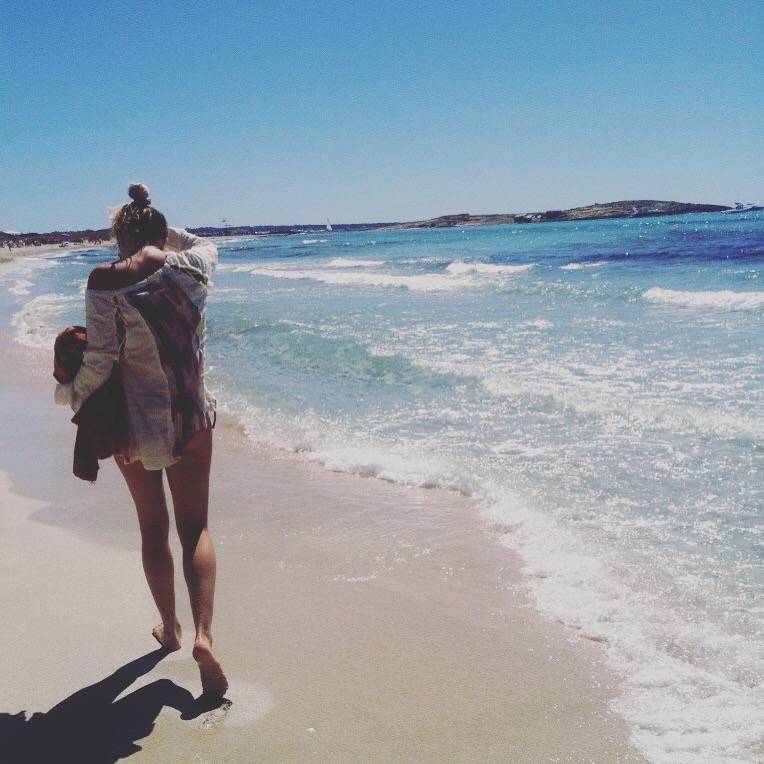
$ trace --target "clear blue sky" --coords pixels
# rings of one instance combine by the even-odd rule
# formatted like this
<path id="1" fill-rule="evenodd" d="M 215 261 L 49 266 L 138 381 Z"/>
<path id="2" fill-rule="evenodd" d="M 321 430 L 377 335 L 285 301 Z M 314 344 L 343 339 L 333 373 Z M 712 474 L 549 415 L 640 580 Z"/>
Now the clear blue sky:
<path id="1" fill-rule="evenodd" d="M 300 2 L 261 0 L 254 2 L 65 2 L 4 0 L 1 26 L 0 229 L 37 230 L 106 225 L 105 209 L 123 200 L 128 182 L 142 179 L 152 188 L 154 202 L 176 224 L 261 223 L 402 220 L 459 212 L 481 213 L 556 208 L 629 197 L 721 202 L 764 200 L 764 2 L 687 0 L 584 2 L 415 2 Z"/>

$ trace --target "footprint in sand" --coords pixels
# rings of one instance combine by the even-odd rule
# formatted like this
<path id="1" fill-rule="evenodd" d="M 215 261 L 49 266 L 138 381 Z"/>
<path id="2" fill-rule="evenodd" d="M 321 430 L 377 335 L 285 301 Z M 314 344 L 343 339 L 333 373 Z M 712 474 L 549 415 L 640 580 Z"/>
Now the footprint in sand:
<path id="1" fill-rule="evenodd" d="M 195 728 L 205 731 L 209 731 L 250 726 L 266 716 L 274 708 L 275 703 L 270 693 L 263 687 L 240 681 L 233 678 L 223 702 L 213 707 L 202 698 L 197 709 L 190 709 L 193 716 L 185 716 L 184 721 Z M 123 698 L 141 687 L 163 679 L 193 691 L 198 682 L 197 668 L 195 662 L 186 657 L 168 657 L 162 666 L 140 677 L 129 687 L 124 690 L 115 700 Z M 161 709 L 160 716 L 168 717 L 177 716 L 177 710 L 169 706 Z"/>
<path id="2" fill-rule="evenodd" d="M 222 726 L 229 712 L 233 705 L 232 701 L 228 699 L 224 699 L 220 706 L 204 714 L 200 717 L 198 725 L 201 730 L 211 730 L 216 729 Z"/>
<path id="3" fill-rule="evenodd" d="M 233 679 L 222 704 L 218 707 L 210 710 L 194 720 L 199 729 L 206 730 L 214 730 L 222 728 L 235 728 L 248 726 L 265 717 L 271 710 L 275 704 L 273 699 L 269 692 L 264 688 L 237 681 Z"/>

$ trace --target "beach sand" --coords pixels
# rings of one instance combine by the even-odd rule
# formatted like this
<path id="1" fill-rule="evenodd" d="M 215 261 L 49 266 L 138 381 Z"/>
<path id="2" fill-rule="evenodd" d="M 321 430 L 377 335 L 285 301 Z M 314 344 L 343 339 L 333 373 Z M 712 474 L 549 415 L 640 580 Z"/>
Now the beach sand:
<path id="1" fill-rule="evenodd" d="M 54 255 L 63 253 L 68 254 L 96 249 L 102 249 L 116 246 L 114 241 L 97 244 L 91 243 L 69 245 L 65 247 L 61 247 L 57 244 L 53 244 L 33 245 L 21 247 L 15 247 L 9 250 L 7 246 L 0 246 L 0 264 L 8 262 L 20 257 Z"/>
<path id="2" fill-rule="evenodd" d="M 627 762 L 643 760 L 629 746 L 627 725 L 607 709 L 616 681 L 603 666 L 602 648 L 534 612 L 523 587 L 516 558 L 492 539 L 490 530 L 469 500 L 451 492 L 410 488 L 331 472 L 291 454 L 256 451 L 234 426 L 218 423 L 214 454 L 211 517 L 219 564 L 215 622 L 216 650 L 230 677 L 230 708 L 201 713 L 191 697 L 201 690 L 190 651 L 191 619 L 178 561 L 176 565 L 177 588 L 186 642 L 182 650 L 161 660 L 149 631 L 157 620 L 141 570 L 137 524 L 127 492 L 112 463 L 105 463 L 94 487 L 70 474 L 74 431 L 66 409 L 53 406 L 49 359 L 4 341 L 0 385 L 4 426 L 0 435 L 3 555 L 0 564 L 4 610 L 0 664 L 0 730 L 13 762 L 29 761 L 35 746 L 57 753 L 51 761 L 115 761 L 134 752 L 133 762 Z"/>

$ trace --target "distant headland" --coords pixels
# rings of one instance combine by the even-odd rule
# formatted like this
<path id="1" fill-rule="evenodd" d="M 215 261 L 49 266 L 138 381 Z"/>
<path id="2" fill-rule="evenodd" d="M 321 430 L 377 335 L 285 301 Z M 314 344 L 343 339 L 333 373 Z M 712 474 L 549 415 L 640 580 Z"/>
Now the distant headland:
<path id="1" fill-rule="evenodd" d="M 687 203 L 671 201 L 647 200 L 629 200 L 604 203 L 596 202 L 592 205 L 564 210 L 549 210 L 541 212 L 509 213 L 475 215 L 463 213 L 410 222 L 388 222 L 357 224 L 332 223 L 332 231 L 342 231 L 388 229 L 413 229 L 522 224 L 675 215 L 694 213 L 723 212 L 734 209 L 724 205 Z M 89 244 L 97 245 L 110 241 L 111 229 L 84 229 L 75 231 L 56 231 L 45 233 L 30 233 L 0 232 L 0 247 L 10 249 L 45 245 L 78 246 Z M 219 227 L 209 226 L 187 229 L 197 235 L 209 237 L 285 235 L 323 231 L 327 228 L 324 224 L 296 224 L 294 225 L 227 226 Z"/>
<path id="2" fill-rule="evenodd" d="M 603 203 L 596 202 L 592 205 L 564 210 L 550 210 L 539 212 L 474 215 L 465 213 L 443 216 L 426 220 L 395 224 L 394 228 L 431 228 L 520 224 L 608 219 L 614 218 L 644 217 L 696 213 L 722 212 L 732 208 L 722 205 L 685 203 L 670 201 L 646 200 L 631 200 Z"/>

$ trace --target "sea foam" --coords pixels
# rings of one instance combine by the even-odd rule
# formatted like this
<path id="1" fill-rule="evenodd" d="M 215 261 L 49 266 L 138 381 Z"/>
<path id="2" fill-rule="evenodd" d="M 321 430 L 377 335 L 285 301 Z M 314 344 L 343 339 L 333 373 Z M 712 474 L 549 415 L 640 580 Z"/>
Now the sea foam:
<path id="1" fill-rule="evenodd" d="M 723 438 L 733 438 L 764 444 L 764 423 L 755 416 L 747 416 L 740 411 L 726 412 L 696 405 L 680 404 L 667 405 L 661 402 L 659 396 L 625 396 L 618 393 L 616 380 L 606 380 L 601 384 L 577 382 L 573 380 L 540 380 L 531 376 L 519 375 L 513 378 L 497 374 L 489 367 L 462 364 L 439 364 L 438 370 L 442 372 L 460 371 L 478 377 L 486 389 L 493 395 L 522 401 L 525 406 L 534 405 L 562 413 L 567 411 L 596 417 L 602 421 L 617 423 L 619 427 L 630 428 L 635 437 L 644 437 L 650 430 L 659 429 L 675 434 L 688 433 Z"/>
<path id="2" fill-rule="evenodd" d="M 650 302 L 694 308 L 706 308 L 724 310 L 753 310 L 764 308 L 764 292 L 737 292 L 729 290 L 709 291 L 682 291 L 666 289 L 658 287 L 653 287 L 644 292 L 643 297 Z"/>
<path id="3" fill-rule="evenodd" d="M 8 291 L 16 295 L 21 296 L 30 294 L 30 288 L 34 286 L 34 282 L 24 279 L 19 279 L 14 282 L 14 285 L 8 288 Z"/>
<path id="4" fill-rule="evenodd" d="M 474 261 L 464 261 L 458 260 L 449 264 L 446 269 L 448 273 L 461 275 L 466 274 L 493 275 L 510 275 L 524 273 L 532 269 L 535 264 L 522 264 L 518 265 L 504 264 L 493 264 Z"/>
<path id="5" fill-rule="evenodd" d="M 337 422 L 329 426 L 310 411 L 289 415 L 274 412 L 237 395 L 228 393 L 220 402 L 219 409 L 240 423 L 252 444 L 278 448 L 299 453 L 308 460 L 319 464 L 333 471 L 380 479 L 413 487 L 437 487 L 455 491 L 470 496 L 476 486 L 447 459 L 423 454 L 419 448 L 397 443 L 382 443 L 360 438 Z"/>
<path id="6" fill-rule="evenodd" d="M 325 265 L 330 268 L 343 268 L 348 267 L 352 268 L 369 267 L 376 267 L 384 265 L 384 261 L 379 260 L 357 259 L 338 257 L 327 262 Z"/>
<path id="7" fill-rule="evenodd" d="M 246 271 L 253 275 L 282 279 L 303 280 L 307 279 L 329 284 L 348 286 L 394 287 L 425 292 L 448 291 L 475 286 L 476 282 L 471 278 L 440 274 L 421 274 L 407 275 L 365 272 L 334 270 L 330 271 L 309 269 L 291 269 L 243 266 L 234 270 Z"/>
<path id="8" fill-rule="evenodd" d="M 18 311 L 13 315 L 11 322 L 16 331 L 15 340 L 21 344 L 32 348 L 52 349 L 56 335 L 60 330 L 73 323 L 73 317 L 82 312 L 83 298 L 80 294 L 72 295 L 43 294 L 29 301 Z"/>
<path id="9" fill-rule="evenodd" d="M 577 270 L 600 267 L 606 265 L 608 261 L 594 261 L 590 262 L 586 262 L 580 263 L 575 262 L 560 266 L 561 270 L 568 270 L 572 271 Z"/>
<path id="10" fill-rule="evenodd" d="M 548 514 L 532 510 L 516 497 L 508 496 L 493 503 L 485 512 L 503 531 L 501 541 L 520 555 L 525 573 L 540 610 L 579 632 L 581 636 L 604 644 L 609 664 L 626 679 L 620 693 L 611 706 L 633 724 L 632 741 L 652 761 L 661 764 L 691 764 L 702 761 L 730 764 L 753 761 L 753 750 L 764 734 L 764 690 L 753 679 L 757 670 L 747 675 L 739 670 L 742 665 L 764 667 L 757 646 L 742 636 L 726 632 L 709 620 L 696 616 L 690 621 L 680 608 L 668 609 L 660 590 L 651 593 L 624 562 L 586 545 Z"/>

